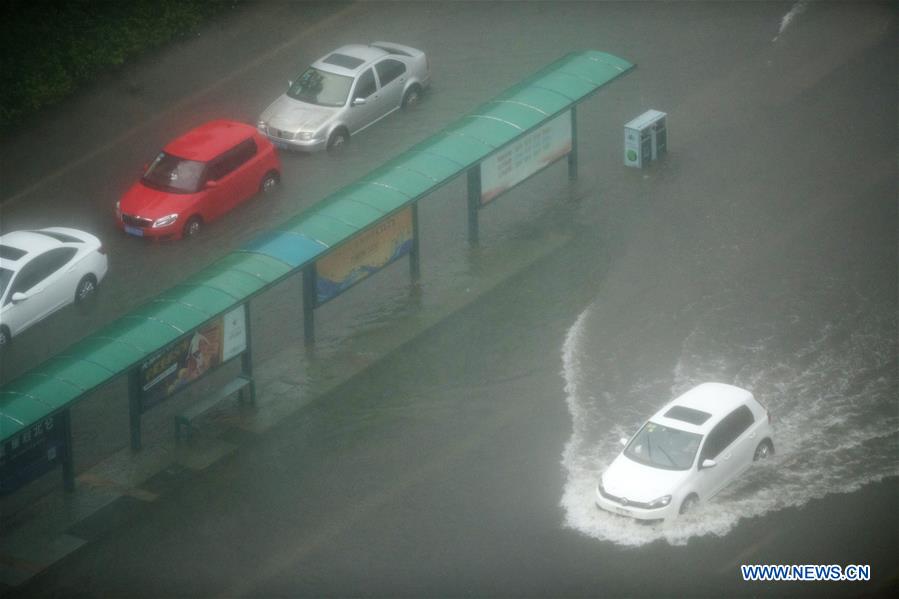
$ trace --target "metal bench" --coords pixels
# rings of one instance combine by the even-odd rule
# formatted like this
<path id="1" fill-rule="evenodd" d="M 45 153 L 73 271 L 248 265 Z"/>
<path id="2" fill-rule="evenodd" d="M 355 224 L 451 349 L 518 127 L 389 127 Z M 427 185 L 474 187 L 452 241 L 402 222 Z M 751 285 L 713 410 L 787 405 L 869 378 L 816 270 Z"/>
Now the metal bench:
<path id="1" fill-rule="evenodd" d="M 254 403 L 253 382 L 252 378 L 240 374 L 217 392 L 202 400 L 193 403 L 174 417 L 176 441 L 180 442 L 182 427 L 186 430 L 185 440 L 190 441 L 192 431 L 196 428 L 192 424 L 195 419 L 226 398 L 240 392 L 242 401 L 243 390 L 249 386 L 249 402 Z"/>

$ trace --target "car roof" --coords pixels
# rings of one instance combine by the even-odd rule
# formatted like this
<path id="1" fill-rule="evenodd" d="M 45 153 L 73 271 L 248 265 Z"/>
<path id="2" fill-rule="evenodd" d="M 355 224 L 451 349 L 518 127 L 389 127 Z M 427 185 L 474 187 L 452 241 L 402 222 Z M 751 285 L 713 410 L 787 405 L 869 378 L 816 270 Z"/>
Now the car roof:
<path id="1" fill-rule="evenodd" d="M 207 162 L 255 134 L 255 128 L 247 124 L 228 120 L 220 119 L 203 124 L 191 130 L 172 141 L 164 147 L 165 152 L 185 159 L 203 162 Z"/>
<path id="2" fill-rule="evenodd" d="M 667 404 L 650 419 L 660 424 L 683 430 L 704 434 L 710 430 L 728 414 L 741 405 L 747 404 L 754 399 L 752 393 L 739 387 L 722 383 L 707 382 L 699 385 L 689 390 Z M 696 423 L 676 417 L 669 417 L 665 415 L 674 407 L 678 407 L 705 413 L 710 416 L 701 423 Z"/>
<path id="3" fill-rule="evenodd" d="M 357 44 L 349 44 L 336 49 L 313 63 L 312 67 L 341 75 L 354 76 L 363 70 L 373 61 L 391 54 L 383 49 L 367 45 Z M 341 57 L 347 57 L 361 61 L 358 65 L 351 67 Z M 346 63 L 345 67 L 340 63 Z"/>
<path id="4" fill-rule="evenodd" d="M 40 229 L 32 231 L 18 231 L 10 232 L 0 236 L 0 246 L 4 246 L 0 253 L 0 267 L 12 270 L 17 270 L 25 263 L 30 260 L 30 255 L 39 254 L 54 248 L 69 245 L 50 235 L 42 234 Z M 86 234 L 77 230 L 57 227 L 45 229 L 50 233 L 57 232 L 79 238 L 83 243 Z M 16 250 L 21 250 L 21 252 L 10 251 L 9 248 Z"/>

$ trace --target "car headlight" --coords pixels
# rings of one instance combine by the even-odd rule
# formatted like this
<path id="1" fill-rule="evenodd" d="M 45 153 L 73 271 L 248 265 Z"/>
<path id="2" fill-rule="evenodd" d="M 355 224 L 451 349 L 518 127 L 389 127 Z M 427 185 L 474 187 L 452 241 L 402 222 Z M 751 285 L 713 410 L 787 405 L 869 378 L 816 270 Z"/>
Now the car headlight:
<path id="1" fill-rule="evenodd" d="M 301 131 L 296 133 L 295 138 L 299 140 L 306 141 L 312 140 L 314 137 L 314 132 L 306 131 Z"/>
<path id="2" fill-rule="evenodd" d="M 157 219 L 152 223 L 152 228 L 158 228 L 168 226 L 174 223 L 178 219 L 179 215 L 177 214 L 171 214 Z"/>
<path id="3" fill-rule="evenodd" d="M 670 495 L 665 495 L 649 502 L 648 507 L 650 509 L 654 509 L 661 508 L 666 506 L 670 503 L 672 496 Z"/>
<path id="4" fill-rule="evenodd" d="M 265 132 L 267 131 L 267 124 L 264 120 L 260 119 L 259 119 L 257 123 L 257 127 L 260 131 Z"/>

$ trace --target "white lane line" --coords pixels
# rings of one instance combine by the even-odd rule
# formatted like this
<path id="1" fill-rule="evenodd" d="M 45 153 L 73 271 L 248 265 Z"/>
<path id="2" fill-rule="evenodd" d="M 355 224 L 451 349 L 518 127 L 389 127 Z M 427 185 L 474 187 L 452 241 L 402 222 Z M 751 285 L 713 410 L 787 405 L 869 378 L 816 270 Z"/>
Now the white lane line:
<path id="1" fill-rule="evenodd" d="M 779 531 L 772 530 L 760 539 L 738 554 L 734 558 L 719 569 L 719 574 L 723 575 L 732 574 L 739 571 L 739 566 L 752 563 L 764 563 L 763 559 L 752 562 L 748 560 L 754 556 L 759 556 L 762 552 L 762 548 L 770 545 L 780 537 Z"/>
<path id="2" fill-rule="evenodd" d="M 126 131 L 114 139 L 43 177 L 37 182 L 5 199 L 2 204 L 8 207 L 51 182 L 81 166 L 87 162 L 123 143 L 140 132 L 150 128 L 158 121 L 194 102 L 255 68 L 304 39 L 314 32 L 347 15 L 362 5 L 354 3 L 304 30 L 285 42 L 230 73 L 230 74 L 176 102 L 167 109 L 153 116 L 143 120 L 140 124 Z"/>
<path id="3" fill-rule="evenodd" d="M 778 33 L 772 40 L 773 43 L 778 40 L 781 35 L 798 15 L 805 11 L 808 5 L 808 0 L 798 0 L 787 14 L 782 17 Z"/>

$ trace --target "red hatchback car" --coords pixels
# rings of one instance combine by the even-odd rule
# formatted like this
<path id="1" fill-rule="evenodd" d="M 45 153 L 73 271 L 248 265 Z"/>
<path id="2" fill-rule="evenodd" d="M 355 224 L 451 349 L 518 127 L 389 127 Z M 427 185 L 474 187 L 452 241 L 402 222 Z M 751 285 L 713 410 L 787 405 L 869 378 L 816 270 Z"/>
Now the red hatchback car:
<path id="1" fill-rule="evenodd" d="M 250 125 L 226 120 L 218 120 L 201 125 L 168 144 L 149 166 L 140 181 L 134 184 L 116 205 L 117 225 L 133 236 L 161 239 L 195 236 L 205 224 L 228 212 L 258 192 L 271 193 L 280 181 L 280 161 L 271 142 Z"/>

